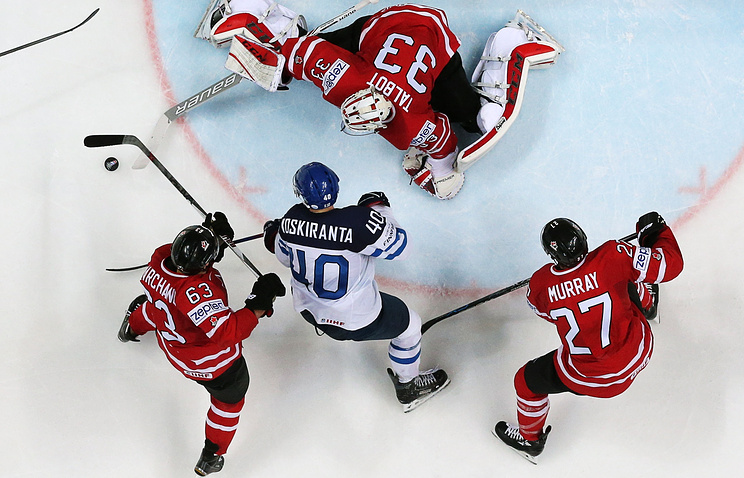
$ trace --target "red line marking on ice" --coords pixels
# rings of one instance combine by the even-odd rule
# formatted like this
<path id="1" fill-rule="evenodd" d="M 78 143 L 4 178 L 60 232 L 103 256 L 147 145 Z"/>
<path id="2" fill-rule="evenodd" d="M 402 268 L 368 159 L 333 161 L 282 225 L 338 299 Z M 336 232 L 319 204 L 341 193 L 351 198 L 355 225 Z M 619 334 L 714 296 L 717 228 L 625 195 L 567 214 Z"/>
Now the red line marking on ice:
<path id="1" fill-rule="evenodd" d="M 688 187 L 684 186 L 677 189 L 679 193 L 688 194 L 695 194 L 704 195 L 707 189 L 707 171 L 705 165 L 700 168 L 698 185 L 694 187 Z"/>
<path id="2" fill-rule="evenodd" d="M 259 211 L 247 200 L 241 194 L 221 172 L 216 166 L 210 156 L 200 143 L 197 136 L 187 123 L 180 117 L 176 122 L 182 129 L 190 146 L 194 149 L 200 162 L 204 164 L 209 172 L 230 195 L 249 215 L 263 224 L 268 218 Z M 177 102 L 165 68 L 155 34 L 147 35 L 150 53 L 151 57 L 159 78 L 161 89 L 170 106 Z M 156 32 L 152 0 L 143 0 L 143 5 L 146 28 L 146 32 Z"/>

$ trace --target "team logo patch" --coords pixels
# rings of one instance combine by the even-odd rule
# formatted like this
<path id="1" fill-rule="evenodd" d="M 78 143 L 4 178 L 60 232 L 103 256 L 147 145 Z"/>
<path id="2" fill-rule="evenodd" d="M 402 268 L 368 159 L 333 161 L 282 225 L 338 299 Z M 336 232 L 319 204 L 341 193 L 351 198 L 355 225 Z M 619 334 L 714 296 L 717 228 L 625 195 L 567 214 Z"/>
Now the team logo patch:
<path id="1" fill-rule="evenodd" d="M 209 301 L 201 302 L 188 313 L 189 317 L 195 325 L 199 326 L 203 322 L 208 319 L 215 320 L 212 316 L 220 312 L 228 310 L 228 308 L 221 299 L 216 299 Z M 212 326 L 217 325 L 213 321 Z"/>
<path id="2" fill-rule="evenodd" d="M 413 147 L 419 146 L 427 142 L 432 135 L 435 128 L 435 124 L 427 120 L 418 133 L 414 139 L 410 143 Z"/>
<path id="3" fill-rule="evenodd" d="M 651 255 L 651 249 L 647 247 L 639 247 L 636 252 L 633 262 L 633 266 L 636 270 L 643 271 L 647 271 L 649 266 Z"/>
<path id="4" fill-rule="evenodd" d="M 349 69 L 349 65 L 341 59 L 337 59 L 325 73 L 322 80 L 324 95 L 327 95 L 338 83 L 342 77 Z"/>

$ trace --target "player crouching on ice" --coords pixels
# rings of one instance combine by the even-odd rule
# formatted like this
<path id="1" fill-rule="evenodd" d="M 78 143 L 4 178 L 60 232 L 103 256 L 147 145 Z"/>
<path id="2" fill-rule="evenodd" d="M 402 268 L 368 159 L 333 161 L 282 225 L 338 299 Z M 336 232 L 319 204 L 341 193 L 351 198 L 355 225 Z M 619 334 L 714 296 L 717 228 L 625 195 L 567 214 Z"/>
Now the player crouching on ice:
<path id="1" fill-rule="evenodd" d="M 648 295 L 646 285 L 670 281 L 678 276 L 683 268 L 683 258 L 674 234 L 657 212 L 649 212 L 638 219 L 636 226 L 639 247 L 623 241 L 608 241 L 589 253 L 586 234 L 575 222 L 565 218 L 554 219 L 544 226 L 541 236 L 542 247 L 555 263 L 545 265 L 530 277 L 527 299 L 530 306 L 538 316 L 555 325 L 561 341 L 560 348 L 528 362 L 516 372 L 514 383 L 517 399 L 517 426 L 500 420 L 492 432 L 506 444 L 534 464 L 542 452 L 551 427 L 544 427 L 550 407 L 549 395 L 566 392 L 598 398 L 612 398 L 624 392 L 649 362 L 655 341 L 649 323 L 658 293 Z"/>
<path id="2" fill-rule="evenodd" d="M 347 27 L 328 33 L 307 31 L 303 18 L 285 7 L 263 0 L 216 0 L 210 7 L 195 34 L 216 46 L 231 45 L 226 67 L 270 91 L 285 88 L 291 79 L 310 81 L 322 90 L 323 98 L 341 109 L 344 130 L 351 134 L 379 134 L 398 149 L 405 151 L 403 169 L 417 185 L 439 199 L 451 199 L 463 187 L 465 171 L 496 144 L 517 117 L 523 97 L 522 92 L 529 68 L 542 68 L 552 65 L 564 48 L 550 35 L 522 11 L 503 28 L 490 36 L 470 83 L 466 76 L 458 50 L 461 42 L 450 29 L 445 12 L 436 8 L 411 4 L 391 6 L 372 15 L 360 18 Z M 460 151 L 451 122 L 460 124 L 466 131 L 481 134 L 479 139 Z"/>

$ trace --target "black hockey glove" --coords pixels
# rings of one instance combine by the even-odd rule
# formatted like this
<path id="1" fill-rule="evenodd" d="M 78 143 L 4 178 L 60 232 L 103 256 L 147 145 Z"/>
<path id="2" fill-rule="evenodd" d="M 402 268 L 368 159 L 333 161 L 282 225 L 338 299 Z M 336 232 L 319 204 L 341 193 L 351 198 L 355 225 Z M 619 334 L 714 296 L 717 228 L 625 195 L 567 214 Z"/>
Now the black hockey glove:
<path id="1" fill-rule="evenodd" d="M 251 293 L 245 301 L 245 307 L 253 311 L 266 310 L 266 316 L 270 317 L 273 313 L 273 303 L 278 296 L 280 297 L 286 295 L 286 290 L 279 277 L 274 273 L 269 273 L 258 278 L 254 284 Z"/>
<path id="2" fill-rule="evenodd" d="M 202 226 L 210 229 L 218 236 L 224 236 L 232 240 L 234 239 L 234 232 L 227 219 L 224 213 L 220 212 L 215 212 L 214 214 L 210 213 L 206 215 L 205 219 Z"/>
<path id="3" fill-rule="evenodd" d="M 215 212 L 214 214 L 210 213 L 207 214 L 203 223 L 202 226 L 211 229 L 216 236 L 225 237 L 232 241 L 234 237 L 234 232 L 227 219 L 224 213 L 220 212 Z M 224 257 L 224 253 L 227 246 L 223 241 L 219 241 L 220 249 L 216 258 L 215 257 L 215 262 L 219 262 Z"/>
<path id="4" fill-rule="evenodd" d="M 666 228 L 666 224 L 663 218 L 658 213 L 654 211 L 645 214 L 638 219 L 636 226 L 638 241 L 639 245 L 643 247 L 652 247 L 657 240 L 660 233 Z"/>
<path id="5" fill-rule="evenodd" d="M 264 233 L 263 238 L 264 244 L 267 250 L 273 254 L 275 251 L 275 239 L 280 227 L 280 219 L 273 219 L 265 223 L 263 229 Z"/>
<path id="6" fill-rule="evenodd" d="M 381 205 L 385 206 L 390 207 L 390 203 L 384 192 L 369 192 L 362 195 L 356 205 L 361 206 L 371 207 L 375 205 Z"/>

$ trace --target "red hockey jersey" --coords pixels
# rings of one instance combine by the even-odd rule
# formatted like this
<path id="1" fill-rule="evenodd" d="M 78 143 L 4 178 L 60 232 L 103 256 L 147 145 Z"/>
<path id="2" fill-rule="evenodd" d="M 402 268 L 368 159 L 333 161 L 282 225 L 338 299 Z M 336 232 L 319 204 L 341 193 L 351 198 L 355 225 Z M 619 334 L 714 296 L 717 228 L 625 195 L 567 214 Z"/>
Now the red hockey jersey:
<path id="1" fill-rule="evenodd" d="M 608 241 L 593 251 L 576 267 L 566 270 L 558 270 L 551 264 L 545 265 L 531 277 L 527 294 L 529 304 L 537 314 L 555 325 L 562 342 L 555 357 L 555 366 L 561 380 L 573 391 L 586 395 L 604 398 L 613 397 L 627 389 L 640 371 L 647 365 L 653 350 L 653 337 L 651 328 L 639 309 L 631 301 L 628 294 L 628 284 L 632 282 L 658 283 L 673 280 L 683 269 L 682 255 L 671 229 L 666 226 L 653 248 L 639 247 L 620 241 Z"/>
<path id="2" fill-rule="evenodd" d="M 378 133 L 401 151 L 413 146 L 428 153 L 435 159 L 440 159 L 457 150 L 457 139 L 446 116 L 433 111 L 430 104 L 432 88 L 436 79 L 461 44 L 449 27 L 445 13 L 439 9 L 408 4 L 388 7 L 371 16 L 364 26 L 360 39 L 359 52 L 352 53 L 316 36 L 287 39 L 280 52 L 287 58 L 286 69 L 295 79 L 310 81 L 322 90 L 323 98 L 338 107 L 351 95 L 372 85 L 394 104 L 393 119 Z"/>
<path id="3" fill-rule="evenodd" d="M 138 325 L 146 323 L 155 331 L 159 345 L 172 365 L 189 378 L 201 380 L 211 380 L 226 370 L 242 353 L 242 340 L 248 337 L 259 321 L 252 311 L 245 308 L 235 311 L 229 308 L 226 288 L 218 271 L 211 266 L 204 274 L 186 275 L 173 272 L 166 267 L 164 262 L 170 255 L 171 245 L 167 244 L 158 248 L 154 253 L 141 279 L 148 301 L 130 316 L 130 324 L 136 332 L 140 332 Z"/>

